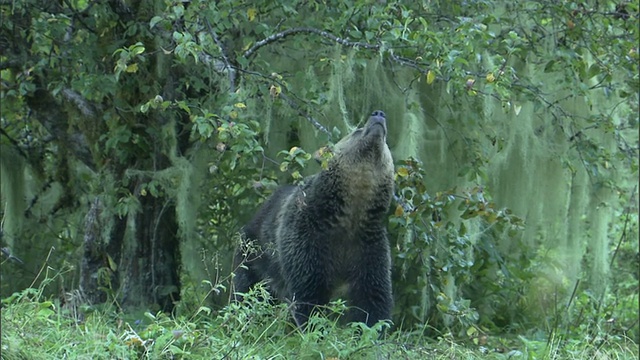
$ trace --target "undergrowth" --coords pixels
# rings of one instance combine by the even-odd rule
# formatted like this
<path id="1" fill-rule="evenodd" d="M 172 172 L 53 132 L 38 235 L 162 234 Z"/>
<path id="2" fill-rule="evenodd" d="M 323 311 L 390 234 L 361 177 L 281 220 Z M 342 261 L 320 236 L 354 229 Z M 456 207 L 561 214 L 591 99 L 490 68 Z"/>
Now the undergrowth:
<path id="1" fill-rule="evenodd" d="M 638 359 L 638 345 L 625 337 L 593 343 L 577 337 L 573 339 L 549 339 L 544 333 L 515 337 L 484 334 L 480 331 L 472 333 L 468 338 L 455 338 L 447 333 L 435 338 L 425 337 L 426 327 L 409 330 L 390 329 L 388 324 L 382 322 L 371 328 L 359 323 L 347 325 L 339 324 L 338 317 L 345 309 L 344 303 L 339 301 L 330 303 L 322 314 L 311 318 L 308 331 L 300 332 L 291 323 L 289 304 L 273 304 L 267 291 L 260 287 L 250 292 L 240 304 L 234 303 L 216 311 L 204 306 L 191 314 L 177 316 L 161 313 L 121 311 L 116 304 L 101 307 L 71 306 L 68 302 L 43 297 L 43 284 L 39 289 L 30 288 L 2 300 L 2 336 L 1 359 L 291 359 Z M 386 330 L 386 335 L 380 338 L 379 333 Z"/>

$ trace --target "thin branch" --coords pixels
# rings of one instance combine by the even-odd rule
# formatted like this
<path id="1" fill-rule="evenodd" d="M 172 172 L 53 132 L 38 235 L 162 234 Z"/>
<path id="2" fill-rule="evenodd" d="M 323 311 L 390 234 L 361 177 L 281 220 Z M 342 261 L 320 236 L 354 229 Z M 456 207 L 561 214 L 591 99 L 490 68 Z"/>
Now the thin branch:
<path id="1" fill-rule="evenodd" d="M 303 117 L 319 130 L 325 133 L 331 137 L 332 135 L 330 131 L 314 118 L 307 113 L 293 100 L 287 96 L 283 93 L 279 93 L 278 97 L 282 98 L 291 108 L 297 111 L 299 115 Z M 268 76 L 258 72 L 240 69 L 238 70 L 246 74 L 257 76 L 263 78 L 267 80 L 267 85 L 274 83 L 278 84 L 282 89 L 287 89 L 285 84 L 270 76 Z"/>
<path id="2" fill-rule="evenodd" d="M 124 0 L 108 0 L 108 3 L 112 11 L 118 15 L 123 22 L 132 20 L 134 16 L 133 12 L 130 7 L 126 5 Z"/>
<path id="3" fill-rule="evenodd" d="M 282 93 L 278 96 L 281 98 L 292 108 L 298 112 L 298 114 L 306 119 L 316 128 L 330 136 L 332 135 L 330 131 L 302 109 L 300 106 L 287 96 Z"/>
<path id="4" fill-rule="evenodd" d="M 231 64 L 224 48 L 217 35 L 213 29 L 208 19 L 205 19 L 206 23 L 210 33 L 216 44 L 220 49 L 220 50 L 225 66 L 222 70 L 228 71 L 230 87 L 229 91 L 231 93 L 235 92 L 235 75 L 236 73 L 234 68 Z"/>
<path id="5" fill-rule="evenodd" d="M 390 58 L 394 61 L 404 66 L 407 66 L 415 69 L 419 71 L 420 73 L 425 74 L 427 73 L 427 69 L 421 68 L 419 64 L 415 61 L 400 57 L 392 53 L 390 53 Z"/>
<path id="6" fill-rule="evenodd" d="M 612 267 L 617 255 L 620 248 L 623 242 L 627 237 L 627 228 L 629 223 L 631 206 L 628 206 L 626 212 L 625 221 L 622 233 L 615 249 L 610 261 L 609 267 Z M 637 185 L 636 185 L 633 190 L 630 196 L 630 200 L 633 201 L 634 196 L 637 189 Z"/>
<path id="7" fill-rule="evenodd" d="M 78 159 L 92 169 L 96 168 L 86 137 L 80 132 L 69 134 L 68 115 L 62 110 L 60 106 L 49 92 L 39 89 L 33 95 L 25 97 L 27 106 L 36 113 L 36 118 L 43 126 L 53 136 L 66 147 L 68 147 Z"/>
<path id="8" fill-rule="evenodd" d="M 12 255 L 11 251 L 8 247 L 4 247 L 0 249 L 2 253 L 2 255 L 6 257 L 7 259 L 15 262 L 21 265 L 25 264 L 24 263 L 21 259 L 16 257 L 17 256 Z"/>
<path id="9" fill-rule="evenodd" d="M 0 134 L 4 135 L 9 141 L 16 149 L 19 153 L 22 156 L 26 159 L 28 159 L 28 157 L 26 153 L 22 150 L 19 143 L 14 139 L 2 128 L 0 128 Z"/>
<path id="10" fill-rule="evenodd" d="M 67 88 L 62 90 L 61 93 L 65 99 L 71 102 L 76 106 L 83 116 L 94 118 L 96 117 L 94 106 L 85 99 L 78 93 L 72 90 Z"/>
<path id="11" fill-rule="evenodd" d="M 64 2 L 69 8 L 72 11 L 73 15 L 72 13 L 73 18 L 77 20 L 82 26 L 92 33 L 96 33 L 95 29 L 91 28 L 81 17 L 79 12 L 75 9 L 73 7 L 70 1 L 68 0 L 64 0 Z M 89 4 L 88 8 L 90 8 L 93 4 L 94 3 L 90 4 Z"/>
<path id="12" fill-rule="evenodd" d="M 283 39 L 288 36 L 303 33 L 312 33 L 324 37 L 342 45 L 350 47 L 358 47 L 376 50 L 380 48 L 380 44 L 372 44 L 360 42 L 354 42 L 341 38 L 322 30 L 314 28 L 299 27 L 297 28 L 288 29 L 270 36 L 257 42 L 243 54 L 243 57 L 248 58 L 254 54 L 257 50 L 266 45 Z"/>

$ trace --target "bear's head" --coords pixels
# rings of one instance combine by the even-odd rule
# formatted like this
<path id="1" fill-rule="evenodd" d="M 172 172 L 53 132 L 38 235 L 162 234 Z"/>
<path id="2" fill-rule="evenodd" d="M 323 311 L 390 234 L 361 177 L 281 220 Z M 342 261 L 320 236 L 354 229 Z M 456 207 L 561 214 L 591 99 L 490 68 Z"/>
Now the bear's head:
<path id="1" fill-rule="evenodd" d="M 336 181 L 347 206 L 350 216 L 349 221 L 353 220 L 357 222 L 359 216 L 365 216 L 361 212 L 371 208 L 377 208 L 385 212 L 391 201 L 394 183 L 394 167 L 391 153 L 386 143 L 387 128 L 385 116 L 382 111 L 374 111 L 363 128 L 357 129 L 338 142 L 334 148 L 334 156 L 329 162 L 326 174 L 332 181 Z"/>
<path id="2" fill-rule="evenodd" d="M 384 112 L 377 110 L 372 113 L 364 127 L 356 130 L 342 139 L 335 145 L 334 152 L 335 153 L 334 162 L 344 165 L 357 167 L 362 166 L 368 167 L 373 166 L 376 168 L 376 172 L 389 173 L 393 174 L 393 162 L 390 151 L 386 143 L 387 128 L 385 115 Z"/>

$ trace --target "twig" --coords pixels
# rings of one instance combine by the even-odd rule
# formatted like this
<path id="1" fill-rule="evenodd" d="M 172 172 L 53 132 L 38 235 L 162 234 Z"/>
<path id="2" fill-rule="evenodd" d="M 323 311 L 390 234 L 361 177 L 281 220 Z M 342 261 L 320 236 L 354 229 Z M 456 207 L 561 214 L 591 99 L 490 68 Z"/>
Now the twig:
<path id="1" fill-rule="evenodd" d="M 300 106 L 283 93 L 278 96 L 281 98 L 292 108 L 297 111 L 299 115 L 305 118 L 316 128 L 330 136 L 332 135 L 330 131 L 311 116 L 302 109 L 301 110 Z"/>
<path id="2" fill-rule="evenodd" d="M 73 18 L 74 18 L 80 22 L 82 26 L 83 26 L 89 31 L 94 34 L 96 33 L 95 29 L 91 28 L 80 16 L 80 12 L 79 12 L 75 9 L 73 7 L 70 1 L 68 0 L 64 0 L 65 3 L 73 13 Z M 88 9 L 89 8 L 94 5 L 92 3 L 88 5 Z"/>
<path id="3" fill-rule="evenodd" d="M 217 35 L 213 29 L 208 19 L 205 19 L 206 23 L 210 33 L 216 44 L 220 49 L 221 55 L 226 66 L 221 70 L 227 70 L 228 72 L 230 88 L 229 91 L 231 93 L 235 92 L 235 69 L 231 64 L 224 48 Z"/>
<path id="4" fill-rule="evenodd" d="M 52 246 L 49 250 L 49 251 L 45 260 L 39 271 L 29 287 L 29 288 L 33 288 L 40 275 L 41 275 L 45 268 L 49 268 L 49 260 L 52 254 L 56 249 Z"/>
<path id="5" fill-rule="evenodd" d="M 572 303 L 575 298 L 580 283 L 580 279 L 577 279 L 573 290 L 568 302 L 566 306 L 567 311 L 568 311 Z"/>
<path id="6" fill-rule="evenodd" d="M 243 57 L 248 58 L 251 56 L 260 48 L 271 43 L 281 40 L 288 36 L 303 33 L 312 33 L 329 39 L 342 45 L 350 47 L 360 47 L 368 49 L 379 49 L 381 45 L 358 42 L 354 42 L 341 38 L 322 30 L 314 28 L 299 27 L 297 28 L 288 29 L 270 36 L 257 42 L 243 54 Z"/>
<path id="7" fill-rule="evenodd" d="M 26 153 L 21 149 L 20 144 L 7 133 L 5 131 L 3 128 L 0 128 L 0 134 L 4 135 L 13 146 L 14 146 L 21 156 L 22 156 L 26 159 L 28 159 L 28 157 Z"/>
<path id="8" fill-rule="evenodd" d="M 12 254 L 10 249 L 7 247 L 2 247 L 0 250 L 5 257 L 7 257 L 7 260 L 10 260 L 22 265 L 24 263 L 23 261 Z"/>
<path id="9" fill-rule="evenodd" d="M 398 56 L 392 53 L 391 52 L 390 56 L 392 60 L 402 65 L 406 66 L 411 67 L 419 71 L 420 73 L 425 74 L 427 71 L 419 66 L 417 62 L 401 57 Z"/>
<path id="10" fill-rule="evenodd" d="M 630 216 L 629 215 L 631 207 L 629 206 L 628 205 L 626 212 L 626 217 L 622 233 L 613 254 L 611 258 L 609 267 L 611 267 L 613 264 L 622 243 L 627 236 L 627 228 L 629 221 Z M 636 185 L 633 190 L 630 197 L 631 201 L 633 201 L 633 198 L 637 189 L 637 185 Z"/>
<path id="11" fill-rule="evenodd" d="M 321 131 L 325 133 L 331 137 L 331 132 L 319 122 L 314 118 L 307 113 L 294 101 L 283 93 L 279 93 L 278 97 L 282 98 L 289 106 L 298 112 L 298 114 L 306 119 L 315 127 Z M 246 74 L 261 77 L 265 79 L 269 82 L 278 84 L 282 89 L 286 89 L 286 85 L 274 77 L 268 76 L 258 72 L 240 69 L 238 67 L 238 70 Z"/>

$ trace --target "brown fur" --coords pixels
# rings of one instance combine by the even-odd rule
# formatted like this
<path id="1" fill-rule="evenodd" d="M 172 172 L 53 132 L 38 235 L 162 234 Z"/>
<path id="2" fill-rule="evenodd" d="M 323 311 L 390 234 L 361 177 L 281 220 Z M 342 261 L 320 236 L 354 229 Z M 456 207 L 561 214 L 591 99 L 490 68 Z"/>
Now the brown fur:
<path id="1" fill-rule="evenodd" d="M 337 289 L 346 284 L 348 303 L 351 307 L 348 320 L 364 322 L 370 326 L 381 320 L 389 320 L 393 303 L 392 298 L 389 245 L 386 233 L 386 215 L 393 194 L 393 161 L 386 142 L 386 119 L 380 110 L 372 114 L 364 128 L 354 131 L 335 145 L 335 156 L 329 161 L 327 169 L 306 179 L 302 186 L 283 186 L 275 192 L 243 230 L 244 245 L 257 244 L 264 250 L 257 255 L 246 258 L 241 250 L 237 252 L 235 262 L 247 266 L 238 268 L 234 282 L 236 293 L 244 293 L 259 280 L 270 279 L 270 286 L 277 296 L 295 302 L 295 323 L 303 327 L 315 305 L 325 305 Z"/>

